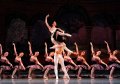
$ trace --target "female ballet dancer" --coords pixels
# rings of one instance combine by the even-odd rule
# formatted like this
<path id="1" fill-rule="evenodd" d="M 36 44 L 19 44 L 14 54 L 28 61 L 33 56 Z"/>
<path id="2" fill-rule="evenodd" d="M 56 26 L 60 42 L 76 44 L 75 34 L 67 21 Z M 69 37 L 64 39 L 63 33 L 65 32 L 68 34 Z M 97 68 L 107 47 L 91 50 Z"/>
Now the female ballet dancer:
<path id="1" fill-rule="evenodd" d="M 84 52 L 86 51 L 82 51 L 79 55 L 79 51 L 78 46 L 75 42 L 74 44 L 76 47 L 76 52 L 78 56 L 77 57 L 77 63 L 78 69 L 77 78 L 80 79 L 81 79 L 81 76 L 80 76 L 83 69 L 88 70 L 90 70 L 90 66 L 89 65 L 86 61 L 84 57 L 86 53 Z"/>
<path id="2" fill-rule="evenodd" d="M 54 45 L 51 47 L 49 48 L 51 49 L 55 49 L 54 58 L 54 63 L 55 67 L 54 65 L 54 70 L 56 78 L 57 80 L 58 78 L 58 68 L 57 70 L 58 66 L 58 62 L 59 62 L 61 66 L 64 73 L 64 77 L 63 78 L 69 79 L 69 76 L 65 67 L 64 62 L 64 57 L 63 59 L 62 55 L 64 52 L 64 50 L 68 52 L 73 53 L 73 51 L 72 51 L 67 48 L 65 43 L 64 42 L 65 39 L 62 38 L 57 40 L 57 41 L 54 40 L 53 35 L 52 33 L 51 38 L 51 40 Z"/>
<path id="3" fill-rule="evenodd" d="M 32 79 L 31 74 L 33 70 L 37 69 L 41 69 L 42 70 L 44 68 L 42 64 L 38 61 L 37 56 L 39 56 L 39 52 L 37 51 L 36 50 L 35 54 L 33 54 L 31 46 L 31 43 L 29 42 L 28 41 L 29 49 L 30 55 L 29 53 L 30 57 L 30 65 L 26 68 L 29 68 L 28 77 L 28 79 Z"/>
<path id="4" fill-rule="evenodd" d="M 7 52 L 6 51 L 3 55 L 2 45 L 0 43 L 0 77 L 3 70 L 10 70 L 14 67 L 13 66 L 7 58 L 7 56 L 10 54 Z"/>
<path id="5" fill-rule="evenodd" d="M 64 53 L 64 62 L 67 72 L 70 70 L 74 70 L 78 67 L 77 66 L 73 60 L 71 59 L 70 54 L 68 51 L 66 56 L 66 53 Z"/>
<path id="6" fill-rule="evenodd" d="M 71 37 L 71 35 L 67 33 L 66 33 L 61 29 L 56 27 L 57 25 L 56 21 L 53 22 L 51 27 L 50 25 L 49 25 L 47 20 L 49 16 L 49 13 L 45 18 L 45 23 L 51 33 L 51 34 L 56 33 L 54 35 L 54 39 L 56 39 L 58 35 L 62 36 L 66 36 Z"/>
<path id="7" fill-rule="evenodd" d="M 45 71 L 43 77 L 44 79 L 48 79 L 48 76 L 47 75 L 50 70 L 54 69 L 54 59 L 51 57 L 54 56 L 54 52 L 51 52 L 48 56 L 47 47 L 47 43 L 45 43 L 45 59 L 46 63 L 45 61 L 46 65 L 44 68 Z"/>
<path id="8" fill-rule="evenodd" d="M 94 51 L 92 42 L 90 42 L 92 55 L 93 55 L 92 58 L 92 62 L 94 62 L 92 66 L 91 64 L 91 69 L 92 67 L 91 72 L 91 78 L 94 78 L 94 74 L 95 70 L 104 70 L 106 68 L 108 68 L 108 65 L 101 60 L 99 56 L 100 56 L 101 52 L 102 51 L 98 51 L 95 53 Z M 104 68 L 104 64 L 106 67 Z"/>
<path id="9" fill-rule="evenodd" d="M 112 52 L 111 52 L 108 42 L 105 41 L 106 45 L 107 45 L 107 49 L 109 54 L 109 61 L 108 66 L 109 64 L 108 70 L 110 70 L 109 78 L 112 79 L 113 77 L 114 70 L 117 68 L 120 68 L 120 62 L 115 55 L 119 52 L 116 50 L 115 50 Z"/>
<path id="10" fill-rule="evenodd" d="M 22 61 L 21 57 L 25 56 L 24 55 L 24 53 L 22 52 L 18 53 L 20 54 L 17 53 L 15 43 L 13 43 L 14 51 L 15 56 L 16 55 L 15 59 L 14 63 L 15 61 L 15 66 L 13 71 L 12 74 L 11 78 L 14 78 L 15 73 L 19 70 L 25 70 L 25 68 Z"/>

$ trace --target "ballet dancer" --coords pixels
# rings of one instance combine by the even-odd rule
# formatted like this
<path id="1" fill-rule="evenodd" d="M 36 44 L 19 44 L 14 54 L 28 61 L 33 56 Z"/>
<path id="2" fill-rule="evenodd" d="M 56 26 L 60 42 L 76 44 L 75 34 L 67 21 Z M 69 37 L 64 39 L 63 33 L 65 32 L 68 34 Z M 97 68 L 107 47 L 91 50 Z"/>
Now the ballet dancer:
<path id="1" fill-rule="evenodd" d="M 3 70 L 10 70 L 14 67 L 13 66 L 7 58 L 7 56 L 10 54 L 8 52 L 4 52 L 3 54 L 2 45 L 0 43 L 0 58 L 1 56 L 0 61 L 0 77 L 1 75 Z"/>
<path id="2" fill-rule="evenodd" d="M 31 46 L 31 43 L 29 42 L 28 41 L 29 49 L 30 55 L 29 53 L 30 57 L 30 65 L 26 68 L 29 68 L 28 77 L 28 79 L 32 79 L 31 74 L 33 70 L 38 69 L 42 70 L 44 68 L 42 64 L 38 61 L 37 57 L 39 56 L 39 52 L 37 51 L 36 50 L 35 54 L 33 54 Z"/>
<path id="3" fill-rule="evenodd" d="M 109 61 L 108 66 L 109 64 L 108 70 L 110 70 L 109 78 L 112 79 L 113 78 L 113 74 L 116 68 L 120 68 L 120 62 L 116 56 L 116 55 L 118 52 L 119 51 L 115 50 L 112 52 L 111 52 L 108 42 L 105 41 L 106 46 L 107 44 L 107 48 L 109 55 Z"/>
<path id="4" fill-rule="evenodd" d="M 89 65 L 86 61 L 84 57 L 86 53 L 87 52 L 83 51 L 79 54 L 79 51 L 78 46 L 75 42 L 74 45 L 76 46 L 77 60 L 78 71 L 77 76 L 78 79 L 81 79 L 81 73 L 83 69 L 86 70 L 90 70 L 90 66 Z"/>
<path id="5" fill-rule="evenodd" d="M 67 72 L 70 70 L 74 70 L 77 69 L 77 65 L 75 63 L 71 58 L 70 55 L 71 55 L 68 51 L 66 56 L 66 53 L 64 53 L 64 62 Z"/>
<path id="6" fill-rule="evenodd" d="M 15 57 L 16 55 L 14 62 L 15 62 L 15 66 L 11 76 L 11 78 L 14 78 L 14 74 L 15 75 L 17 71 L 21 70 L 25 70 L 25 67 L 24 66 L 21 58 L 25 55 L 23 54 L 25 53 L 21 52 L 18 54 L 16 50 L 16 46 L 14 42 L 13 44 L 14 50 Z"/>
<path id="7" fill-rule="evenodd" d="M 73 53 L 73 51 L 72 51 L 67 48 L 65 43 L 64 42 L 65 39 L 62 38 L 56 41 L 54 40 L 53 35 L 52 33 L 51 38 L 51 40 L 54 45 L 51 47 L 49 48 L 51 49 L 55 49 L 54 58 L 54 63 L 55 67 L 54 65 L 54 70 L 56 78 L 57 80 L 58 78 L 58 68 L 57 70 L 58 66 L 58 61 L 61 66 L 64 73 L 64 77 L 62 78 L 69 79 L 69 76 L 65 67 L 64 62 L 64 57 L 63 59 L 62 55 L 64 51 L 64 50 L 68 52 Z"/>
<path id="8" fill-rule="evenodd" d="M 54 56 L 54 52 L 50 52 L 49 56 L 48 54 L 47 47 L 47 43 L 45 41 L 45 59 L 46 63 L 45 61 L 46 65 L 44 68 L 45 71 L 43 77 L 44 79 L 48 79 L 48 76 L 47 75 L 49 71 L 54 69 L 54 59 L 51 57 Z"/>
<path id="9" fill-rule="evenodd" d="M 52 26 L 49 25 L 47 20 L 49 16 L 49 13 L 45 18 L 45 23 L 47 27 L 51 33 L 51 34 L 55 33 L 54 36 L 55 34 L 54 38 L 55 37 L 54 39 L 56 39 L 58 35 L 62 36 L 66 36 L 71 37 L 71 35 L 67 33 L 66 33 L 61 29 L 56 27 L 57 25 L 56 21 L 55 20 L 52 24 Z"/>
<path id="10" fill-rule="evenodd" d="M 92 66 L 91 64 L 91 69 L 92 67 L 91 72 L 91 76 L 90 77 L 94 79 L 94 74 L 95 70 L 104 70 L 109 67 L 108 66 L 108 65 L 99 58 L 101 57 L 99 57 L 101 53 L 101 51 L 97 51 L 95 54 L 95 51 L 94 51 L 92 42 L 90 42 L 92 55 L 93 55 L 92 58 L 92 62 L 94 62 Z"/>

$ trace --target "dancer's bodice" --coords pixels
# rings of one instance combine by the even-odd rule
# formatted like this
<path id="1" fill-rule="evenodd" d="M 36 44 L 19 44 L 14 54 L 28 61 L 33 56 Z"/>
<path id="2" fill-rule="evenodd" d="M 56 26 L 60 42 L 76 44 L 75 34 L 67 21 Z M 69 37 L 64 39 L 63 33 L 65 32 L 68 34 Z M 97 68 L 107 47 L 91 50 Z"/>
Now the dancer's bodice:
<path id="1" fill-rule="evenodd" d="M 98 57 L 92 57 L 92 62 L 96 64 L 96 63 L 100 63 L 101 59 Z"/>
<path id="2" fill-rule="evenodd" d="M 56 27 L 52 27 L 50 30 L 51 33 L 53 34 L 56 30 L 57 28 Z"/>
<path id="3" fill-rule="evenodd" d="M 21 59 L 20 57 L 16 57 L 15 60 L 16 63 L 20 63 Z"/>
<path id="4" fill-rule="evenodd" d="M 77 64 L 83 64 L 84 60 L 84 58 L 82 57 L 77 57 Z"/>
<path id="5" fill-rule="evenodd" d="M 7 58 L 5 57 L 1 57 L 1 60 L 0 58 L 1 65 L 6 65 L 7 64 L 6 60 L 7 62 Z"/>
<path id="6" fill-rule="evenodd" d="M 116 60 L 117 62 L 117 58 L 114 56 L 110 56 L 109 59 L 108 65 L 109 64 L 117 63 Z"/>

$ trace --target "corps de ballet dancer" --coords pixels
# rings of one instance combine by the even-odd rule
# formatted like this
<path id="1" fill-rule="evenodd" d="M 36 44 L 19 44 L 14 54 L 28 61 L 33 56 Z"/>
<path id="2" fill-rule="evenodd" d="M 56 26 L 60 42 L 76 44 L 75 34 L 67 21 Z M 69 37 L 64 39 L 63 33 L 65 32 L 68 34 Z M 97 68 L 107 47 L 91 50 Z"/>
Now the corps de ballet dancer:
<path id="1" fill-rule="evenodd" d="M 13 66 L 7 58 L 7 56 L 10 54 L 8 52 L 4 52 L 3 54 L 2 45 L 0 43 L 0 75 L 1 77 L 2 71 L 6 70 L 10 70 L 14 67 Z"/>
<path id="2" fill-rule="evenodd" d="M 53 37 L 54 34 L 51 35 L 51 40 L 54 45 L 51 47 L 49 48 L 51 49 L 55 49 L 54 58 L 54 70 L 56 78 L 57 80 L 58 78 L 58 63 L 61 65 L 62 69 L 62 70 L 64 73 L 64 77 L 62 78 L 69 79 L 69 76 L 65 67 L 64 63 L 64 59 L 62 55 L 64 51 L 64 50 L 68 52 L 73 53 L 73 51 L 72 51 L 67 48 L 65 42 L 64 44 L 65 39 L 61 37 L 61 39 L 58 39 L 56 42 Z"/>
<path id="3" fill-rule="evenodd" d="M 105 41 L 106 46 L 107 44 L 107 48 L 109 55 L 109 61 L 108 66 L 109 64 L 108 69 L 109 70 L 110 70 L 109 78 L 112 79 L 113 77 L 114 70 L 117 68 L 120 68 L 120 62 L 116 56 L 116 55 L 118 52 L 119 51 L 115 50 L 112 52 L 110 49 L 108 42 Z"/>
<path id="4" fill-rule="evenodd" d="M 77 65 L 75 63 L 71 58 L 70 55 L 71 55 L 68 51 L 66 55 L 66 53 L 62 54 L 64 55 L 64 62 L 67 72 L 70 70 L 76 70 L 77 69 Z"/>
<path id="5" fill-rule="evenodd" d="M 93 64 L 91 66 L 91 73 L 90 77 L 93 78 L 94 78 L 94 74 L 95 70 L 104 70 L 108 68 L 108 65 L 104 62 L 103 62 L 99 56 L 100 56 L 101 52 L 102 51 L 97 51 L 95 54 L 95 50 L 94 52 L 92 41 L 91 43 L 90 41 L 92 56 L 93 54 L 92 59 Z"/>
<path id="6" fill-rule="evenodd" d="M 47 43 L 45 43 L 45 61 L 46 65 L 44 67 L 45 72 L 44 73 L 43 77 L 44 79 L 48 79 L 48 75 L 47 77 L 49 71 L 52 70 L 54 70 L 54 59 L 51 57 L 54 56 L 54 52 L 50 52 L 49 56 L 48 54 L 47 47 Z"/>
<path id="7" fill-rule="evenodd" d="M 37 57 L 39 56 L 39 52 L 37 51 L 36 50 L 35 54 L 33 54 L 31 46 L 31 43 L 29 42 L 28 41 L 29 49 L 30 55 L 29 53 L 30 57 L 30 62 L 28 67 L 26 68 L 29 68 L 28 75 L 28 79 L 32 79 L 31 74 L 33 70 L 38 69 L 42 70 L 44 68 L 42 64 L 38 61 Z"/>
<path id="8" fill-rule="evenodd" d="M 74 45 L 76 46 L 77 60 L 78 71 L 77 76 L 78 79 L 81 79 L 81 74 L 82 70 L 90 70 L 90 68 L 91 68 L 87 62 L 84 57 L 86 53 L 87 52 L 83 51 L 80 53 L 79 52 L 78 46 L 75 42 Z"/>
<path id="9" fill-rule="evenodd" d="M 16 56 L 14 61 L 15 63 L 14 69 L 12 73 L 11 78 L 14 78 L 14 74 L 15 75 L 17 71 L 21 70 L 25 70 L 25 66 L 24 66 L 21 58 L 25 55 L 23 54 L 25 53 L 21 52 L 18 54 L 17 52 L 15 43 L 13 43 L 14 51 L 15 56 Z"/>

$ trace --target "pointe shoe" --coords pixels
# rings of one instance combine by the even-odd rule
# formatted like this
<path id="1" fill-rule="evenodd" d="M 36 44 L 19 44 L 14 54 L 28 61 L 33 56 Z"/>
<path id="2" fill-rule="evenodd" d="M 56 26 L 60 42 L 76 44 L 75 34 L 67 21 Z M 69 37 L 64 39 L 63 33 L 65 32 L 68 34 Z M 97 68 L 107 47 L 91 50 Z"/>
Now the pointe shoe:
<path id="1" fill-rule="evenodd" d="M 68 76 L 64 76 L 63 79 L 70 79 L 70 77 Z"/>
<path id="2" fill-rule="evenodd" d="M 12 79 L 14 79 L 14 76 L 11 76 Z"/>
<path id="3" fill-rule="evenodd" d="M 49 78 L 45 76 L 42 78 L 47 79 Z"/>
<path id="4" fill-rule="evenodd" d="M 109 76 L 109 79 L 113 79 L 113 77 L 111 76 Z"/>
<path id="5" fill-rule="evenodd" d="M 93 79 L 95 78 L 94 75 L 90 75 L 90 78 Z"/>
<path id="6" fill-rule="evenodd" d="M 28 77 L 28 79 L 32 79 L 32 77 Z"/>
<path id="7" fill-rule="evenodd" d="M 56 77 L 56 80 L 58 80 L 58 77 Z"/>
<path id="8" fill-rule="evenodd" d="M 92 76 L 89 78 L 93 79 L 96 78 Z"/>
<path id="9" fill-rule="evenodd" d="M 81 79 L 81 77 L 79 76 L 76 77 L 79 79 Z"/>

